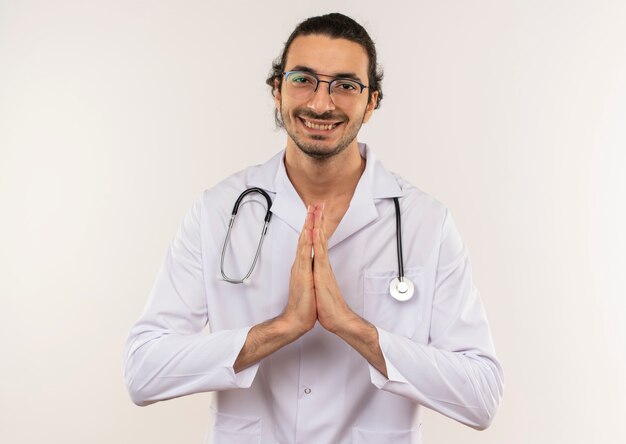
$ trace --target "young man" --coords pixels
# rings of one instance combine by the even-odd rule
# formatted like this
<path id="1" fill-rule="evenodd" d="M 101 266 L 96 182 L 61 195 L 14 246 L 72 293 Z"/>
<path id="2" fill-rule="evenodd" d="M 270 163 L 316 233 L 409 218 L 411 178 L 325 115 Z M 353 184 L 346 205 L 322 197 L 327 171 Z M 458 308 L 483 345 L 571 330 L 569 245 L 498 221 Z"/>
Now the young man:
<path id="1" fill-rule="evenodd" d="M 286 149 L 263 165 L 244 170 L 205 192 L 186 218 L 165 259 L 145 311 L 130 332 L 125 352 L 125 377 L 132 400 L 140 405 L 199 392 L 217 391 L 217 404 L 210 434 L 214 443 L 345 443 L 360 442 L 421 443 L 421 411 L 423 405 L 479 430 L 489 426 L 499 405 L 503 387 L 501 366 L 496 359 L 485 314 L 472 281 L 468 254 L 445 207 L 384 168 L 369 148 L 355 139 L 362 124 L 368 121 L 382 97 L 374 44 L 365 30 L 350 18 L 336 13 L 304 20 L 292 33 L 270 78 L 279 121 L 288 134 Z M 271 201 L 271 219 L 260 251 L 258 237 L 268 204 L 259 190 L 245 196 L 236 225 L 229 229 L 233 204 L 249 187 L 263 190 Z"/>

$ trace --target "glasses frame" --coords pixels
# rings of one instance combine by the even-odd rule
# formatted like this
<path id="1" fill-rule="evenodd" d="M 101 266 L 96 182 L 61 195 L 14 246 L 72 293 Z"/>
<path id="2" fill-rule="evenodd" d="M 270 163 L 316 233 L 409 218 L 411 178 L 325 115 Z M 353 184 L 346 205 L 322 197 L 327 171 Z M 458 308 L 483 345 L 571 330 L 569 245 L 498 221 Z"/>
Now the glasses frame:
<path id="1" fill-rule="evenodd" d="M 289 75 L 296 73 L 300 73 L 308 75 L 312 77 L 316 80 L 316 83 L 312 94 L 314 95 L 317 91 L 320 83 L 328 83 L 328 93 L 332 98 L 331 88 L 332 84 L 337 81 L 343 80 L 347 80 L 355 83 L 359 85 L 360 89 L 359 94 L 362 94 L 364 89 L 369 88 L 369 86 L 365 85 L 358 81 L 352 78 L 342 77 L 334 77 L 329 75 L 314 73 L 314 72 L 299 70 L 293 70 L 289 71 L 284 71 L 282 74 L 284 80 L 286 80 Z M 333 78 L 329 81 L 319 79 L 318 74 L 327 77 L 331 77 Z"/>

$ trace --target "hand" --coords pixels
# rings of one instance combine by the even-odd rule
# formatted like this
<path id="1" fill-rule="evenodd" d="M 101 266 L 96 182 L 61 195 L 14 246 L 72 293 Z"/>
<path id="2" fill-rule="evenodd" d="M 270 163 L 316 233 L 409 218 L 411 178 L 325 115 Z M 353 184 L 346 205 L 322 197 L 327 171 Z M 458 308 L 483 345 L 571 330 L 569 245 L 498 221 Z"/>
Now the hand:
<path id="1" fill-rule="evenodd" d="M 324 227 L 324 219 L 323 215 L 324 209 L 324 204 L 315 204 L 314 209 L 313 229 L 312 231 L 314 255 L 313 271 L 313 275 L 317 308 L 317 317 L 321 325 L 329 331 L 337 334 L 351 322 L 359 317 L 351 310 L 342 297 L 329 261 L 327 240 Z"/>
<path id="2" fill-rule="evenodd" d="M 252 327 L 249 331 L 244 344 L 233 365 L 234 370 L 236 373 L 263 359 L 281 348 L 297 339 L 315 326 L 317 318 L 312 267 L 312 243 L 313 213 L 311 208 L 307 213 L 307 217 L 298 241 L 296 255 L 291 271 L 289 292 L 287 304 L 282 314 Z"/>
<path id="3" fill-rule="evenodd" d="M 313 328 L 317 319 L 317 315 L 313 275 L 312 250 L 312 235 L 314 220 L 313 208 L 309 207 L 303 228 L 298 241 L 296 255 L 291 271 L 289 287 L 289 292 L 288 301 L 281 317 L 286 321 L 288 328 L 295 332 L 298 336 L 303 334 Z"/>

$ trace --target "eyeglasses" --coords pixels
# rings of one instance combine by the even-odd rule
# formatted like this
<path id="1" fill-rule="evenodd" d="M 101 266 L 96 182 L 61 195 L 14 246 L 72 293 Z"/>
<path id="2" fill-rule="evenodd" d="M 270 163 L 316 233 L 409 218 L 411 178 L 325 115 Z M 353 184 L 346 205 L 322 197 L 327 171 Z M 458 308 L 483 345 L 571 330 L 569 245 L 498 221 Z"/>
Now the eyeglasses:
<path id="1" fill-rule="evenodd" d="M 353 79 L 345 78 L 334 78 L 329 81 L 319 79 L 315 74 L 309 72 L 299 71 L 287 71 L 283 73 L 286 92 L 292 97 L 299 100 L 306 100 L 313 96 L 316 92 L 320 83 L 328 83 L 328 92 L 335 104 L 345 103 L 348 104 L 353 102 L 363 91 L 367 86 Z"/>

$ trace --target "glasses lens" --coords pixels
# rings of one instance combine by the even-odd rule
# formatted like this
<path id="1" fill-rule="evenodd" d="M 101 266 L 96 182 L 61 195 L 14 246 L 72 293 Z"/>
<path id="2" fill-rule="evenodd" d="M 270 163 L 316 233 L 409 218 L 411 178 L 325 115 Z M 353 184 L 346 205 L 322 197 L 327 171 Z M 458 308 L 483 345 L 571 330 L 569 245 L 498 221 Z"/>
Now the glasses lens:
<path id="1" fill-rule="evenodd" d="M 346 79 L 336 79 L 331 82 L 331 94 L 339 96 L 343 96 L 350 97 L 358 96 L 361 92 L 361 88 L 360 84 L 354 81 Z"/>
<path id="2" fill-rule="evenodd" d="M 287 93 L 292 97 L 296 99 L 307 100 L 314 95 L 319 82 L 316 76 L 308 72 L 296 71 L 291 71 L 286 73 L 284 83 Z M 330 80 L 330 91 L 332 100 L 335 104 L 352 105 L 354 101 L 362 92 L 363 88 L 359 82 L 349 79 L 339 79 Z M 328 82 L 324 80 L 324 88 Z"/>
<path id="3" fill-rule="evenodd" d="M 288 93 L 296 98 L 305 98 L 312 94 L 316 87 L 317 81 L 315 77 L 305 72 L 290 72 L 285 79 L 285 85 Z"/>

